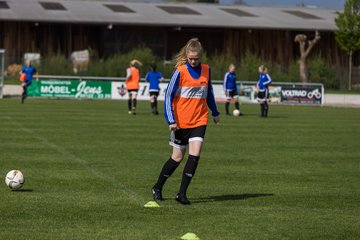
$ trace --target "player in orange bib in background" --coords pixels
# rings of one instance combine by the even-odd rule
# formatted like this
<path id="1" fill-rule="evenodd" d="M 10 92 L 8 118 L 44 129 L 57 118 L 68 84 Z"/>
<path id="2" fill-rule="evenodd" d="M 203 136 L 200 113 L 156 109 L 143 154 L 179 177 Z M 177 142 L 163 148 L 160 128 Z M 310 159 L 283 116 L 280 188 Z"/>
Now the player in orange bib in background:
<path id="1" fill-rule="evenodd" d="M 129 97 L 128 102 L 128 106 L 129 114 L 130 114 L 136 115 L 137 95 L 139 87 L 140 77 L 140 73 L 138 68 L 142 65 L 140 61 L 133 59 L 130 63 L 129 68 L 127 68 L 126 83 L 126 87 Z"/>
<path id="2" fill-rule="evenodd" d="M 176 197 L 177 201 L 185 205 L 191 204 L 187 198 L 186 193 L 191 180 L 195 173 L 198 163 L 208 121 L 208 108 L 212 110 L 213 122 L 219 123 L 219 113 L 217 109 L 210 79 L 210 69 L 208 65 L 199 63 L 203 50 L 201 44 L 197 38 L 193 38 L 184 46 L 176 57 L 176 66 L 165 93 L 164 114 L 171 132 L 170 139 L 170 144 L 173 148 L 172 154 L 168 161 L 164 164 L 157 182 L 151 190 L 155 201 L 162 201 L 162 188 L 166 181 L 180 164 L 184 157 L 188 144 L 189 146 L 189 155 L 185 166 L 179 191 Z"/>

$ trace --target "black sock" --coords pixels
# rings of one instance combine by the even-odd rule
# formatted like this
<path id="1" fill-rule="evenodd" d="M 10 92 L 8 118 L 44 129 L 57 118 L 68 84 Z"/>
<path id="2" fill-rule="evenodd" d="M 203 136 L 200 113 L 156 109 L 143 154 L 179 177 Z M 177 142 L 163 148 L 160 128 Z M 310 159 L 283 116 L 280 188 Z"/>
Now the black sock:
<path id="1" fill-rule="evenodd" d="M 268 115 L 268 111 L 269 107 L 267 102 L 265 102 L 264 107 L 264 117 L 267 117 Z"/>
<path id="2" fill-rule="evenodd" d="M 181 195 L 186 196 L 186 192 L 189 185 L 193 176 L 194 176 L 198 163 L 200 157 L 198 156 L 189 155 L 188 159 L 184 168 L 182 180 L 179 193 Z"/>
<path id="3" fill-rule="evenodd" d="M 27 88 L 25 85 L 23 88 L 23 93 L 25 99 L 27 96 Z"/>
<path id="4" fill-rule="evenodd" d="M 131 99 L 128 99 L 128 107 L 129 111 L 131 111 L 131 107 L 132 101 Z"/>
<path id="5" fill-rule="evenodd" d="M 261 115 L 263 118 L 264 114 L 264 104 L 260 104 Z"/>
<path id="6" fill-rule="evenodd" d="M 154 114 L 155 105 L 152 101 L 151 103 L 151 109 Z"/>
<path id="7" fill-rule="evenodd" d="M 157 98 L 155 98 L 154 104 L 155 112 L 157 112 Z"/>
<path id="8" fill-rule="evenodd" d="M 226 114 L 229 114 L 229 107 L 230 103 L 228 102 L 226 102 L 225 105 Z"/>
<path id="9" fill-rule="evenodd" d="M 133 105 L 133 108 L 136 108 L 137 103 L 137 99 L 133 99 L 132 101 Z"/>
<path id="10" fill-rule="evenodd" d="M 174 161 L 172 158 L 169 158 L 167 162 L 164 165 L 161 171 L 157 182 L 154 187 L 158 189 L 162 190 L 163 186 L 168 178 L 169 178 L 179 165 L 179 162 Z"/>
<path id="11" fill-rule="evenodd" d="M 23 86 L 23 90 L 21 98 L 22 104 L 27 96 L 27 90 L 25 86 Z"/>
<path id="12" fill-rule="evenodd" d="M 239 102 L 235 102 L 235 109 L 239 110 L 240 108 Z"/>

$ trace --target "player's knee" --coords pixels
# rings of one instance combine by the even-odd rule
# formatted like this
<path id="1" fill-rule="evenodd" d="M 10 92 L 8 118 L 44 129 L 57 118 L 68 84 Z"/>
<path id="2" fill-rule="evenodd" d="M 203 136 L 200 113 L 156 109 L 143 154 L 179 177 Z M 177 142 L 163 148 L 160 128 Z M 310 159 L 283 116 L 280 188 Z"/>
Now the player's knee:
<path id="1" fill-rule="evenodd" d="M 183 160 L 183 156 L 177 155 L 172 155 L 171 157 L 174 161 L 179 162 L 181 162 Z"/>
<path id="2" fill-rule="evenodd" d="M 184 154 L 181 152 L 173 152 L 171 157 L 174 161 L 179 162 L 181 162 L 183 160 Z"/>

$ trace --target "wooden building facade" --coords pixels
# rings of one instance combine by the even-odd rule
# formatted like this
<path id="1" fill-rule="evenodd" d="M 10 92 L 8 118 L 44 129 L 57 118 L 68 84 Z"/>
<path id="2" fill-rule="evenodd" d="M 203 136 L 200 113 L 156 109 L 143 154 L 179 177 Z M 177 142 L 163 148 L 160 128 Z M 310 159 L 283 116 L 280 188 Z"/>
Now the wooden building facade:
<path id="1" fill-rule="evenodd" d="M 285 65 L 299 57 L 299 46 L 294 41 L 295 36 L 300 33 L 306 34 L 310 39 L 315 35 L 314 31 L 271 30 L 267 29 L 229 29 L 199 28 L 185 28 L 177 29 L 169 27 L 113 26 L 111 30 L 104 25 L 51 23 L 15 22 L 0 22 L 0 48 L 6 49 L 6 64 L 21 63 L 25 52 L 39 52 L 43 57 L 59 54 L 70 56 L 71 52 L 90 48 L 96 50 L 100 57 L 105 58 L 115 54 L 124 53 L 137 46 L 145 46 L 151 48 L 155 54 L 164 59 L 168 59 L 180 49 L 188 39 L 195 36 L 200 38 L 209 54 L 225 52 L 240 58 L 248 51 L 268 60 Z M 334 32 L 329 31 L 321 31 L 321 40 L 314 48 L 312 54 L 320 55 L 334 65 L 346 67 L 348 59 L 346 53 L 341 50 L 335 40 Z M 358 66 L 360 62 L 359 52 L 354 54 L 354 65 Z"/>
<path id="2" fill-rule="evenodd" d="M 312 51 L 312 55 L 319 55 L 338 68 L 339 72 L 346 73 L 348 62 L 348 56 L 337 45 L 333 31 L 335 27 L 333 21 L 336 14 L 335 10 L 305 9 L 258 8 L 238 6 L 222 7 L 217 5 L 185 4 L 170 4 L 165 5 L 151 4 L 112 3 L 110 12 L 107 4 L 112 1 L 68 1 L 58 0 L 63 8 L 45 9 L 34 8 L 36 0 L 28 0 L 21 5 L 28 4 L 28 8 L 33 8 L 33 16 L 23 16 L 16 10 L 21 7 L 9 0 L 9 8 L 5 10 L 0 9 L 0 48 L 6 49 L 6 64 L 21 63 L 24 53 L 31 52 L 38 52 L 43 57 L 59 54 L 69 57 L 71 52 L 86 49 L 92 49 L 96 51 L 100 58 L 106 58 L 112 55 L 124 53 L 135 47 L 144 46 L 151 48 L 156 55 L 165 60 L 171 58 L 184 44 L 190 37 L 199 37 L 209 55 L 226 52 L 240 58 L 248 51 L 265 59 L 278 63 L 286 67 L 294 60 L 299 57 L 299 46 L 294 41 L 295 36 L 300 33 L 305 34 L 311 39 L 315 34 L 315 30 L 319 30 L 321 39 Z M 358 51 L 354 56 L 355 71 L 360 67 L 360 55 Z M 84 10 L 90 9 L 91 14 L 84 14 Z"/>

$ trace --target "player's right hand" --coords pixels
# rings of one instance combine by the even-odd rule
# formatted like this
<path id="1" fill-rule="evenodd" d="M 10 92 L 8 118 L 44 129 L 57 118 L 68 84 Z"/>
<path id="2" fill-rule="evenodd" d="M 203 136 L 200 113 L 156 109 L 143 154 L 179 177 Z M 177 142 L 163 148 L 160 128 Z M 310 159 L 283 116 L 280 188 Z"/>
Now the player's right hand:
<path id="1" fill-rule="evenodd" d="M 170 131 L 174 131 L 178 130 L 178 127 L 176 123 L 172 124 L 171 125 L 170 123 L 169 128 Z"/>

